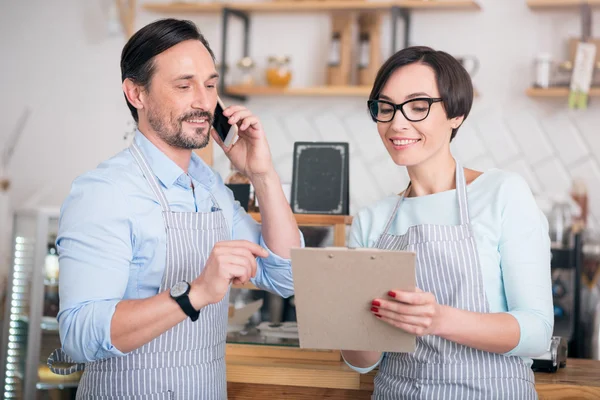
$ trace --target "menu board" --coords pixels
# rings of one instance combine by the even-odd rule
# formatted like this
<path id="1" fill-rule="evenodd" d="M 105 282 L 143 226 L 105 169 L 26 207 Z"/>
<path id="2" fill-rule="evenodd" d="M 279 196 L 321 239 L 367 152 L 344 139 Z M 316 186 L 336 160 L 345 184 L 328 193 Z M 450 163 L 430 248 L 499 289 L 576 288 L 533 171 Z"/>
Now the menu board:
<path id="1" fill-rule="evenodd" d="M 348 215 L 349 211 L 349 147 L 347 142 L 295 142 L 294 147 L 293 171 L 291 195 L 290 202 L 294 213 L 309 214 L 325 214 Z"/>

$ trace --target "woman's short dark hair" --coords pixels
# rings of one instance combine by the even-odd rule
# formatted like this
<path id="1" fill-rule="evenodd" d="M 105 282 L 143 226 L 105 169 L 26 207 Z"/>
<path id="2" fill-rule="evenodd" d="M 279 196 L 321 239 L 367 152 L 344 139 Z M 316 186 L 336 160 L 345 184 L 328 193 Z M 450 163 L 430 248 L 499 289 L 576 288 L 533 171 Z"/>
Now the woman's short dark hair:
<path id="1" fill-rule="evenodd" d="M 471 109 L 473 101 L 473 87 L 470 75 L 456 58 L 443 51 L 437 51 L 425 46 L 415 46 L 403 49 L 394 54 L 382 65 L 377 74 L 369 99 L 377 99 L 391 75 L 399 68 L 415 63 L 421 63 L 427 65 L 433 69 L 436 77 L 438 88 L 448 119 L 462 116 L 466 119 Z M 456 136 L 458 128 L 452 130 L 451 141 Z"/>
<path id="2" fill-rule="evenodd" d="M 169 19 L 156 21 L 143 27 L 132 36 L 123 48 L 121 56 L 121 66 L 122 82 L 129 79 L 148 90 L 155 70 L 154 57 L 174 46 L 186 40 L 198 40 L 206 47 L 214 61 L 215 57 L 207 41 L 193 22 L 186 20 Z M 138 122 L 138 115 L 137 110 L 125 97 L 127 104 L 135 121 Z"/>

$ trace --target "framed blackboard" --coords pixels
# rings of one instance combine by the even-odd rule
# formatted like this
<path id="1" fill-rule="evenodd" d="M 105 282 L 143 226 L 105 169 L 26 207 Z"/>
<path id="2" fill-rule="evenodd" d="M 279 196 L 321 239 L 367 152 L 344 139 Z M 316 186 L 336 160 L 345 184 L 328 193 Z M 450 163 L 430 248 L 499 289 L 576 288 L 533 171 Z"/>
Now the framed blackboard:
<path id="1" fill-rule="evenodd" d="M 290 203 L 294 213 L 307 214 L 326 214 L 349 215 L 349 144 L 344 142 L 295 142 L 294 146 L 293 173 Z"/>

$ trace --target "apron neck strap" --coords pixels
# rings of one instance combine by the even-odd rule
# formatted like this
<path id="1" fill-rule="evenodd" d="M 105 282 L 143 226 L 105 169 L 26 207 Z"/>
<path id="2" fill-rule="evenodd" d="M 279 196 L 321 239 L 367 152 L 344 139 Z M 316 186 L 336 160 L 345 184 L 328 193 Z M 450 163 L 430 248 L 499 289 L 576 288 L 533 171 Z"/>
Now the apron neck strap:
<path id="1" fill-rule="evenodd" d="M 170 207 L 165 195 L 155 175 L 152 171 L 145 156 L 143 154 L 140 148 L 134 140 L 130 146 L 130 150 L 135 160 L 139 166 L 151 189 L 154 194 L 158 200 L 161 206 L 163 212 L 170 212 Z"/>
<path id="2" fill-rule="evenodd" d="M 467 187 L 463 168 L 459 162 L 455 160 L 456 166 L 456 170 L 455 175 L 457 199 L 459 208 L 460 220 L 460 225 L 470 224 L 470 219 L 468 210 L 467 193 Z M 407 187 L 398 200 L 384 229 L 383 234 L 387 234 L 401 204 L 410 191 L 411 189 L 411 183 L 410 181 Z"/>
<path id="3" fill-rule="evenodd" d="M 458 202 L 460 217 L 460 225 L 470 224 L 470 220 L 468 208 L 466 178 L 465 180 L 464 170 L 461 164 L 456 160 L 456 190 Z"/>

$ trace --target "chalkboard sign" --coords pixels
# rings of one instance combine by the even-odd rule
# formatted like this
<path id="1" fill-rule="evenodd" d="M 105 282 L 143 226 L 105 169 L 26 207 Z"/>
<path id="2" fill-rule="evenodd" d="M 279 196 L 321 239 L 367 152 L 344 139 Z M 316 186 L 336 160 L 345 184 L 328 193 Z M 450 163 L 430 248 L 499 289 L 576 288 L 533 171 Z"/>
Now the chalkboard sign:
<path id="1" fill-rule="evenodd" d="M 348 143 L 340 142 L 295 142 L 294 147 L 293 170 L 291 196 L 290 201 L 293 213 L 308 214 L 327 214 L 348 215 L 349 211 L 349 156 Z"/>

